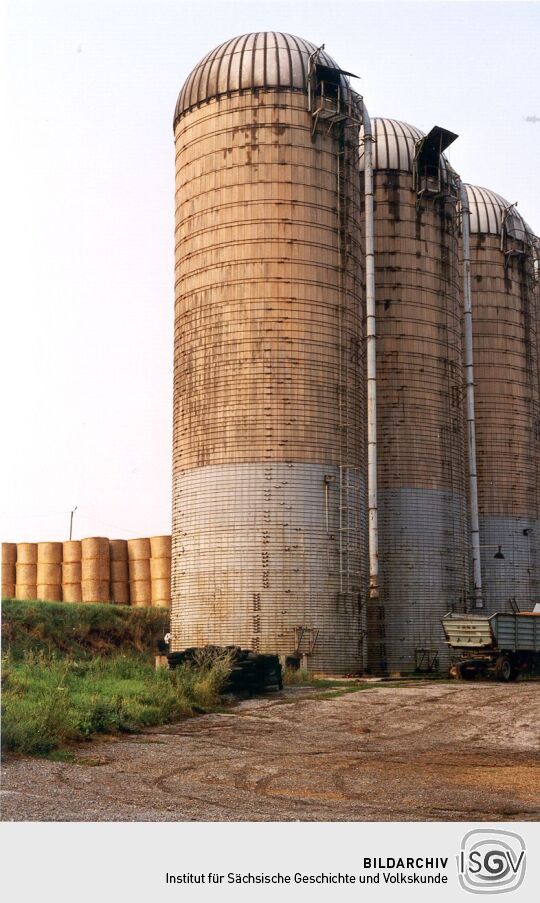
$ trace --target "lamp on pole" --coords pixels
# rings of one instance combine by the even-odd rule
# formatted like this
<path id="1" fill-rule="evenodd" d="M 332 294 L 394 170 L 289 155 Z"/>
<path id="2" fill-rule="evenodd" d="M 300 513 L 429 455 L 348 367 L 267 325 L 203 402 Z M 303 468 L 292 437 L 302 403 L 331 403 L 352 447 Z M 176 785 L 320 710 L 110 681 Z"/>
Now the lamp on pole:
<path id="1" fill-rule="evenodd" d="M 488 549 L 497 549 L 497 552 L 493 555 L 494 559 L 503 560 L 506 558 L 502 550 L 502 546 L 493 544 L 484 545 L 482 544 L 479 548 L 483 550 Z"/>
<path id="2" fill-rule="evenodd" d="M 72 538 L 73 517 L 75 511 L 76 511 L 78 506 L 76 506 L 71 510 L 70 515 L 70 521 L 69 540 L 73 539 Z"/>

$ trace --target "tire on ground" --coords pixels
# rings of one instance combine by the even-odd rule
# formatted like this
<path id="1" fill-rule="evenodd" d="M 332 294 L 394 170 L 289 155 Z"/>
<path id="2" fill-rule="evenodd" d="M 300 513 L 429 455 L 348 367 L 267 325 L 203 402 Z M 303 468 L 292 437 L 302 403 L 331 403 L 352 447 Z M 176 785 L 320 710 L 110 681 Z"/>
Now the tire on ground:
<path id="1" fill-rule="evenodd" d="M 517 677 L 517 672 L 509 656 L 502 655 L 496 660 L 495 670 L 496 676 L 499 681 L 506 682 L 514 681 Z"/>

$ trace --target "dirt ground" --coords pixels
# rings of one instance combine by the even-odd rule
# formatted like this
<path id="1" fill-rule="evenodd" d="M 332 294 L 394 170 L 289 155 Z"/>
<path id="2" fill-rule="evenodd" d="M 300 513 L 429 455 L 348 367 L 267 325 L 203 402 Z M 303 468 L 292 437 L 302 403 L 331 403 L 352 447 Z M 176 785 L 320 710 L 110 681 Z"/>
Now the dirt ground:
<path id="1" fill-rule="evenodd" d="M 506 685 L 491 683 L 435 683 L 370 689 L 329 698 L 305 689 L 291 689 L 265 698 L 241 702 L 225 712 L 201 716 L 127 737 L 109 738 L 77 746 L 75 764 L 14 756 L 5 760 L 2 790 L 2 820 L 7 821 L 250 821 L 537 820 L 540 816 L 540 682 Z"/>

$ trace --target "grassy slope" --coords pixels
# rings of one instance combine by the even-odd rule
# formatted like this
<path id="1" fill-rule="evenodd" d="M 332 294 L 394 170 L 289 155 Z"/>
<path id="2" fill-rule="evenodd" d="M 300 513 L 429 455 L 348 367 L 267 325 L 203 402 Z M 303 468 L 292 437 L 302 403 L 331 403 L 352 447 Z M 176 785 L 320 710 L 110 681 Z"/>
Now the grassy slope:
<path id="1" fill-rule="evenodd" d="M 2 648 L 4 653 L 9 652 L 14 659 L 20 659 L 28 652 L 46 652 L 58 655 L 69 655 L 79 658 L 88 658 L 96 655 L 109 656 L 119 653 L 155 655 L 157 642 L 167 632 L 169 624 L 169 611 L 157 608 L 138 608 L 100 604 L 77 604 L 42 602 L 29 602 L 6 600 L 2 603 Z"/>
<path id="2" fill-rule="evenodd" d="M 153 609 L 133 609 L 104 605 L 4 602 L 2 608 L 3 664 L 3 708 L 2 745 L 4 749 L 34 754 L 49 754 L 73 740 L 80 740 L 101 732 L 133 731 L 145 726 L 167 722 L 199 709 L 216 706 L 229 666 L 227 660 L 201 660 L 195 668 L 184 667 L 172 672 L 154 670 L 153 661 L 157 639 L 162 638 L 168 624 L 168 612 Z"/>

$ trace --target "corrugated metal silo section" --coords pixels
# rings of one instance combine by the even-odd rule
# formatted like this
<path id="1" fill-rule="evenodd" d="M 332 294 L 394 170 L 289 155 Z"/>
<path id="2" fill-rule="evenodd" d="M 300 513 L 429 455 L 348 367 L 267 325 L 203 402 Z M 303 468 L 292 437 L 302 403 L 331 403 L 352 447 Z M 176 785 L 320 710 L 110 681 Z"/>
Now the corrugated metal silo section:
<path id="1" fill-rule="evenodd" d="M 363 668 L 362 594 L 365 588 L 364 369 L 361 361 L 363 336 L 359 250 L 359 206 L 357 168 L 358 121 L 338 120 L 331 107 L 353 113 L 349 84 L 325 52 L 311 59 L 315 46 L 299 38 L 272 32 L 241 36 L 215 49 L 196 67 L 181 90 L 175 114 L 176 168 L 176 267 L 172 591 L 172 649 L 213 644 L 237 644 L 254 650 L 307 655 L 310 668 L 343 673 Z"/>
<path id="2" fill-rule="evenodd" d="M 484 600 L 489 612 L 507 609 L 515 601 L 522 610 L 530 609 L 540 598 L 540 546 L 539 491 L 540 409 L 538 375 L 538 299 L 535 275 L 535 240 L 532 232 L 514 206 L 490 190 L 467 184 L 471 231 L 471 274 L 479 515 L 483 589 Z"/>
<path id="3" fill-rule="evenodd" d="M 379 602 L 370 606 L 368 636 L 371 669 L 405 672 L 445 665 L 448 652 L 439 619 L 449 610 L 464 608 L 468 585 L 467 520 L 462 404 L 462 369 L 458 251 L 457 180 L 438 148 L 444 146 L 445 132 L 435 129 L 420 146 L 421 132 L 408 124 L 386 119 L 373 119 L 376 258 L 378 490 L 379 514 Z M 363 152 L 361 143 L 360 167 L 362 172 Z"/>

